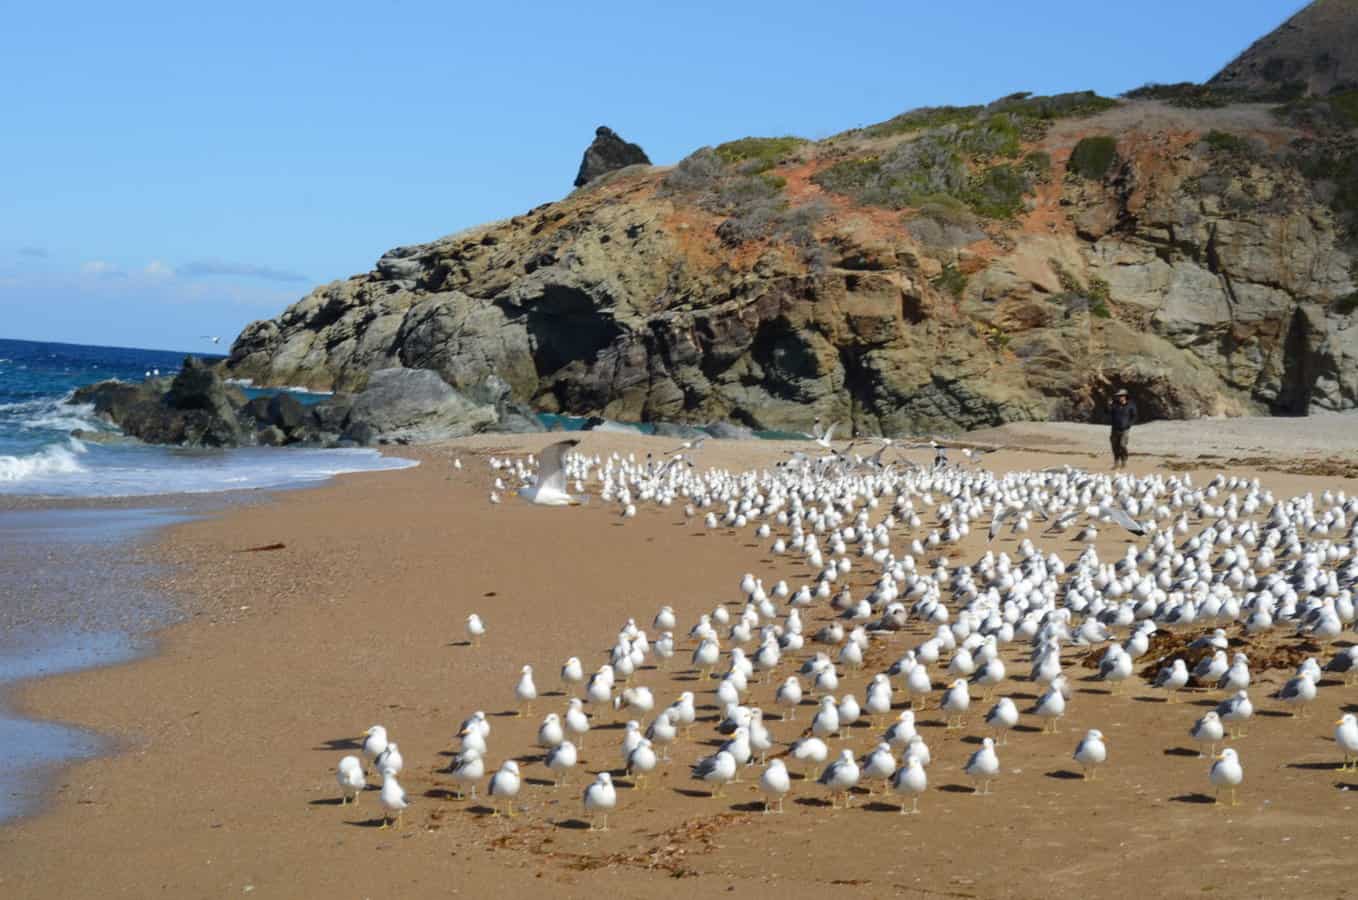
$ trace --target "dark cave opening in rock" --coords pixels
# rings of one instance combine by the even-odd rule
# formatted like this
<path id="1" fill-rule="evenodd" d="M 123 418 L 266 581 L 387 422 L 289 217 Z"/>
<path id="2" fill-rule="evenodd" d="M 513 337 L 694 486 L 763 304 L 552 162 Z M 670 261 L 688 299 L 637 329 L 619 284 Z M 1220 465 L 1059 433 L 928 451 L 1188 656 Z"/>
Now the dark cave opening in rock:
<path id="1" fill-rule="evenodd" d="M 1284 368 L 1280 388 L 1271 408 L 1273 415 L 1303 416 L 1307 414 L 1317 375 L 1313 361 L 1312 345 L 1309 325 L 1299 306 L 1291 317 L 1283 347 L 1283 362 Z"/>
<path id="2" fill-rule="evenodd" d="M 610 318 L 600 314 L 593 299 L 583 290 L 550 284 L 539 299 L 527 306 L 526 327 L 530 337 L 534 364 L 540 378 L 547 378 L 569 364 L 578 361 L 588 365 L 621 334 L 621 328 Z"/>

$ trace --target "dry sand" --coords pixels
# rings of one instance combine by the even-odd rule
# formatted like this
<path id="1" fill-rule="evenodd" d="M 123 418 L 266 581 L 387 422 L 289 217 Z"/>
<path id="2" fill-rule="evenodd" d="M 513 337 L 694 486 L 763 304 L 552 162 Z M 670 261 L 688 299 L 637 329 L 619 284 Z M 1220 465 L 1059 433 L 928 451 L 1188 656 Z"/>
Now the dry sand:
<path id="1" fill-rule="evenodd" d="M 553 791 L 531 742 L 542 713 L 565 708 L 564 696 L 543 696 L 530 719 L 509 716 L 518 668 L 532 663 L 543 694 L 558 689 L 557 670 L 569 654 L 597 667 L 627 616 L 646 626 L 662 602 L 676 607 L 682 632 L 718 602 L 736 603 L 742 572 L 803 584 L 812 573 L 751 537 L 684 524 L 681 512 L 647 507 L 624 525 L 610 506 L 542 510 L 512 500 L 490 507 L 484 453 L 539 448 L 558 436 L 492 437 L 409 451 L 424 464 L 401 472 L 357 475 L 171 529 L 164 542 L 189 619 L 163 633 L 160 654 L 132 664 L 30 684 L 19 700 L 28 713 L 87 725 L 119 738 L 124 752 L 80 765 L 59 778 L 45 814 L 0 829 L 0 897 L 431 897 L 458 894 L 689 897 L 734 891 L 753 896 L 1077 896 L 1114 889 L 1146 896 L 1346 896 L 1358 775 L 1338 771 L 1331 721 L 1358 701 L 1358 688 L 1325 685 L 1310 720 L 1284 717 L 1261 683 L 1252 692 L 1263 711 L 1238 746 L 1247 772 L 1239 808 L 1205 803 L 1207 767 L 1185 732 L 1216 694 L 1171 707 L 1137 681 L 1124 698 L 1083 680 L 1057 736 L 1018 732 L 1000 752 L 1004 773 L 991 797 L 974 797 L 959 769 L 977 740 L 983 706 L 975 702 L 965 730 L 946 732 L 936 710 L 920 716 L 934 760 L 919 817 L 899 817 L 894 802 L 860 795 L 853 809 L 832 811 L 815 783 L 796 782 L 784 816 L 762 816 L 750 775 L 719 800 L 688 779 L 686 764 L 711 751 L 712 721 L 702 722 L 648 791 L 622 787 L 609 832 L 583 831 L 579 801 L 585 769 L 619 768 L 620 733 L 601 714 L 569 787 Z M 490 763 L 526 758 L 520 817 L 495 818 L 479 802 L 454 800 L 444 768 L 457 722 L 477 708 L 491 714 Z M 377 792 L 367 791 L 357 807 L 338 807 L 332 768 L 356 735 L 374 722 L 387 725 L 407 760 L 401 780 L 414 800 L 401 831 L 380 830 Z M 1106 734 L 1111 758 L 1097 782 L 1072 778 L 1070 753 L 1089 726 Z M 1056 453 L 1003 452 L 987 458 L 991 468 L 1104 464 L 1068 442 Z M 785 446 L 710 441 L 700 457 L 710 466 L 773 461 Z M 875 644 L 866 669 L 841 683 L 861 696 L 867 678 L 921 639 L 918 629 Z M 683 689 L 711 690 L 695 680 L 686 663 L 636 676 L 666 703 Z M 1356 481 L 1261 471 L 1274 490 L 1358 489 Z M 672 447 L 674 441 L 591 433 L 583 450 Z M 463 621 L 476 610 L 491 629 L 480 647 L 464 646 Z M 792 740 L 810 718 L 805 712 L 795 724 L 769 717 L 775 739 Z M 860 753 L 875 743 L 878 730 L 861 726 L 846 743 Z M 1011 679 L 1003 688 L 1025 708 L 1035 686 Z M 753 701 L 773 710 L 771 683 L 754 687 Z M 1122 540 L 1106 532 L 1099 552 L 1120 554 Z M 954 561 L 985 552 L 977 535 Z M 1256 672 L 1257 681 L 1281 683 L 1283 670 Z M 1067 539 L 1052 548 L 1072 559 L 1080 548 Z M 855 595 L 865 590 L 866 572 L 854 571 Z M 281 551 L 241 552 L 277 542 Z"/>

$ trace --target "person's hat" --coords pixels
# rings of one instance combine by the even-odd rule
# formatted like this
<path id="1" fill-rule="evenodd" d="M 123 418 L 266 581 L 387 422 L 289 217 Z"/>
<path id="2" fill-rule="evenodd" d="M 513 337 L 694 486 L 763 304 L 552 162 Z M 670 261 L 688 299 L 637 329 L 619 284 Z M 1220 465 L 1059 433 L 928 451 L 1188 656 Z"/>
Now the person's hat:
<path id="1" fill-rule="evenodd" d="M 1114 396 L 1117 397 L 1129 396 L 1128 390 L 1124 389 L 1120 389 L 1116 391 Z"/>

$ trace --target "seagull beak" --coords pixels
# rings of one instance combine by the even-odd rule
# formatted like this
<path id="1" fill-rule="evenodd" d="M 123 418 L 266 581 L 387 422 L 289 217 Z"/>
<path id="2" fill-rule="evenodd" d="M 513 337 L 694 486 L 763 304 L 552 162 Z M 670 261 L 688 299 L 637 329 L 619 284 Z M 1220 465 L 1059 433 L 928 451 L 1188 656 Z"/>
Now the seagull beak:
<path id="1" fill-rule="evenodd" d="M 1334 724 L 1336 725 L 1340 725 L 1344 723 L 1344 719 L 1338 719 L 1340 720 L 1335 720 Z"/>
<path id="2" fill-rule="evenodd" d="M 1213 757 L 1216 760 L 1221 760 L 1225 758 L 1225 754 L 1223 753 L 1219 753 Z"/>

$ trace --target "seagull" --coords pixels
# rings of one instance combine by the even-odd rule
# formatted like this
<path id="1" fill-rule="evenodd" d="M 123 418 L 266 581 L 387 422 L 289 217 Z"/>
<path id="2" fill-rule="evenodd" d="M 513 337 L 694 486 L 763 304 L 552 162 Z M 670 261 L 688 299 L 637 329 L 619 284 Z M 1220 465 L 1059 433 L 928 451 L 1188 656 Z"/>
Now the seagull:
<path id="1" fill-rule="evenodd" d="M 760 790 L 765 794 L 764 815 L 770 812 L 770 799 L 776 800 L 777 805 L 776 812 L 781 814 L 783 810 L 783 798 L 790 790 L 790 776 L 782 759 L 776 758 L 770 762 L 762 774 L 759 782 Z"/>
<path id="2" fill-rule="evenodd" d="M 1107 752 L 1102 733 L 1099 729 L 1089 729 L 1079 743 L 1073 755 L 1074 760 L 1079 762 L 1083 768 L 1086 779 L 1093 780 L 1098 766 L 1106 762 Z"/>
<path id="3" fill-rule="evenodd" d="M 1220 792 L 1222 787 L 1229 787 L 1231 796 L 1230 806 L 1238 805 L 1236 789 L 1243 781 L 1243 768 L 1234 749 L 1226 748 L 1217 756 L 1209 771 L 1209 780 L 1216 789 L 1217 802 L 1220 802 Z"/>
<path id="4" fill-rule="evenodd" d="M 479 645 L 479 640 L 486 632 L 485 626 L 478 614 L 473 613 L 468 616 L 467 620 L 466 629 L 470 643 L 474 646 Z"/>
<path id="5" fill-rule="evenodd" d="M 828 757 L 828 747 L 819 737 L 811 736 L 800 739 L 792 744 L 789 752 L 790 756 L 805 765 L 804 773 L 809 773 L 811 768 L 824 762 Z"/>
<path id="6" fill-rule="evenodd" d="M 384 812 L 383 830 L 388 827 L 391 813 L 396 813 L 394 828 L 400 829 L 403 811 L 408 805 L 406 793 L 398 782 L 394 773 L 388 770 L 382 772 L 383 780 L 380 797 Z"/>
<path id="7" fill-rule="evenodd" d="M 380 725 L 373 725 L 363 733 L 365 739 L 362 746 L 362 752 L 369 761 L 375 761 L 381 753 L 385 751 L 388 743 L 388 737 L 386 729 Z"/>
<path id="8" fill-rule="evenodd" d="M 214 344 L 218 344 L 221 340 L 221 336 L 202 335 L 201 338 L 207 340 Z"/>
<path id="9" fill-rule="evenodd" d="M 584 679 L 582 664 L 578 657 L 571 656 L 562 667 L 561 672 L 561 679 L 564 684 L 572 685 L 581 683 Z"/>
<path id="10" fill-rule="evenodd" d="M 506 760 L 498 771 L 492 775 L 487 788 L 487 795 L 493 798 L 505 798 L 504 815 L 512 818 L 514 814 L 513 809 L 513 801 L 520 791 L 521 781 L 519 768 L 515 760 Z M 501 815 L 499 808 L 494 811 L 494 815 Z"/>
<path id="11" fill-rule="evenodd" d="M 380 773 L 390 769 L 394 775 L 399 775 L 403 768 L 403 760 L 396 742 L 391 741 L 375 761 L 375 767 Z"/>
<path id="12" fill-rule="evenodd" d="M 1246 690 L 1240 690 L 1232 697 L 1227 698 L 1219 703 L 1215 710 L 1222 722 L 1231 722 L 1232 738 L 1240 738 L 1246 736 L 1243 725 L 1253 715 L 1253 706 Z"/>
<path id="13" fill-rule="evenodd" d="M 997 742 L 1002 745 L 1007 743 L 1007 732 L 1018 724 L 1019 712 L 1013 701 L 1007 697 L 1002 697 L 986 714 L 984 718 L 985 724 L 996 731 L 996 735 L 1001 739 Z"/>
<path id="14" fill-rule="evenodd" d="M 1038 700 L 1034 709 L 1034 714 L 1047 720 L 1043 728 L 1044 732 L 1057 733 L 1057 720 L 1065 714 L 1066 702 L 1063 692 L 1057 687 L 1053 686 L 1046 691 Z"/>
<path id="15" fill-rule="evenodd" d="M 351 801 L 356 803 L 360 794 L 366 788 L 366 779 L 362 764 L 358 757 L 351 755 L 346 755 L 340 760 L 336 772 L 336 779 L 342 792 L 341 806 Z"/>
<path id="16" fill-rule="evenodd" d="M 1224 728 L 1220 716 L 1215 709 L 1196 720 L 1189 732 L 1191 737 L 1197 742 L 1209 744 L 1209 755 L 1216 757 L 1216 744 L 1224 739 Z M 1201 752 L 1198 757 L 1204 757 Z"/>
<path id="17" fill-rule="evenodd" d="M 851 750 L 845 748 L 836 760 L 826 767 L 818 779 L 818 783 L 830 789 L 833 809 L 837 806 L 834 799 L 835 793 L 842 793 L 844 797 L 844 808 L 849 808 L 851 801 L 851 790 L 859 782 L 860 770 Z"/>
<path id="18" fill-rule="evenodd" d="M 638 789 L 644 789 L 646 776 L 658 766 L 658 758 L 654 750 L 652 742 L 643 737 L 638 744 L 627 755 L 625 761 L 625 767 L 627 774 L 633 776 Z"/>
<path id="19" fill-rule="evenodd" d="M 892 776 L 890 782 L 891 787 L 894 792 L 901 795 L 908 794 L 912 795 L 911 809 L 907 810 L 903 801 L 900 810 L 900 814 L 918 814 L 918 796 L 927 789 L 928 781 L 926 771 L 918 758 L 912 756 L 905 759 L 904 763 Z"/>
<path id="20" fill-rule="evenodd" d="M 565 727 L 574 738 L 577 747 L 583 747 L 584 736 L 590 729 L 590 724 L 588 716 L 584 711 L 583 702 L 580 698 L 571 698 L 565 716 Z"/>
<path id="21" fill-rule="evenodd" d="M 566 739 L 559 717 L 554 713 L 549 713 L 545 718 L 538 729 L 536 741 L 537 746 L 544 749 L 550 749 L 559 745 Z"/>
<path id="22" fill-rule="evenodd" d="M 1277 695 L 1278 699 L 1295 707 L 1294 717 L 1305 717 L 1305 705 L 1314 700 L 1317 692 L 1315 683 L 1310 672 L 1304 672 L 1287 681 Z"/>
<path id="23" fill-rule="evenodd" d="M 1344 760 L 1340 770 L 1358 770 L 1358 718 L 1352 713 L 1346 713 L 1336 722 L 1335 741 L 1344 754 Z"/>
<path id="24" fill-rule="evenodd" d="M 468 747 L 453 757 L 448 770 L 454 779 L 460 783 L 469 783 L 471 787 L 470 798 L 475 799 L 476 783 L 484 776 L 485 768 L 483 752 L 475 747 Z M 462 792 L 460 786 L 456 792 L 458 799 L 462 799 Z"/>
<path id="25" fill-rule="evenodd" d="M 565 454 L 580 443 L 580 439 L 571 439 L 552 444 L 539 453 L 539 466 L 535 483 L 517 489 L 518 496 L 536 505 L 558 506 L 581 505 L 581 501 L 567 492 L 567 483 L 564 462 Z"/>
<path id="26" fill-rule="evenodd" d="M 533 677 L 531 665 L 523 665 L 521 672 L 521 676 L 516 686 L 515 693 L 521 707 L 516 711 L 516 715 L 521 717 L 532 712 L 532 701 L 538 696 Z"/>
<path id="27" fill-rule="evenodd" d="M 578 757 L 576 746 L 568 740 L 553 748 L 546 753 L 544 760 L 546 767 L 557 774 L 556 787 L 564 784 L 569 770 L 576 765 Z"/>
<path id="28" fill-rule="evenodd" d="M 1175 658 L 1171 665 L 1161 668 L 1153 683 L 1152 687 L 1168 690 L 1169 694 L 1168 703 L 1177 703 L 1177 693 L 1188 683 L 1189 673 L 1185 661 L 1180 658 Z"/>
<path id="29" fill-rule="evenodd" d="M 678 448 L 666 451 L 666 455 L 674 455 L 699 450 L 708 439 L 708 435 L 702 435 L 691 440 L 682 442 Z"/>
<path id="30" fill-rule="evenodd" d="M 610 772 L 600 772 L 596 777 L 595 781 L 585 788 L 582 799 L 584 808 L 591 815 L 590 830 L 607 830 L 607 811 L 615 808 L 617 799 Z M 593 814 L 602 811 L 602 825 L 597 824 Z"/>
<path id="31" fill-rule="evenodd" d="M 712 791 L 711 797 L 721 797 L 721 787 L 735 779 L 737 768 L 736 761 L 733 755 L 727 750 L 722 750 L 715 754 L 701 759 L 698 763 L 691 767 L 691 779 L 702 781 L 715 786 Z"/>
<path id="32" fill-rule="evenodd" d="M 964 728 L 964 715 L 969 707 L 970 698 L 966 679 L 959 678 L 946 690 L 940 702 L 940 709 L 947 713 L 946 724 L 948 730 Z"/>
<path id="33" fill-rule="evenodd" d="M 994 749 L 994 742 L 992 738 L 987 737 L 983 739 L 981 748 L 972 753 L 964 767 L 964 773 L 973 779 L 983 783 L 983 790 L 976 792 L 980 795 L 989 795 L 991 781 L 1000 774 L 1000 765 L 998 757 Z"/>

